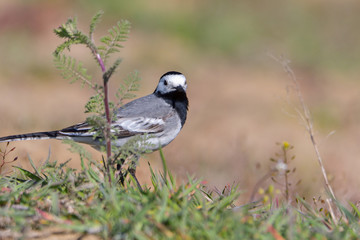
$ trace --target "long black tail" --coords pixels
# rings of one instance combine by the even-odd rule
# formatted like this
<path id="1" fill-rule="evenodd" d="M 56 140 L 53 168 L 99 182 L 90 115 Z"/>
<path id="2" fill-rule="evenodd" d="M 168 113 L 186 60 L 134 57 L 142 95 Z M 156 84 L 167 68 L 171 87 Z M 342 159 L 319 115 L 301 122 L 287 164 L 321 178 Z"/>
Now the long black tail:
<path id="1" fill-rule="evenodd" d="M 63 139 L 63 137 L 59 131 L 51 131 L 49 132 L 40 132 L 24 134 L 8 136 L 0 138 L 0 142 L 6 142 L 17 141 L 30 140 L 49 139 Z"/>

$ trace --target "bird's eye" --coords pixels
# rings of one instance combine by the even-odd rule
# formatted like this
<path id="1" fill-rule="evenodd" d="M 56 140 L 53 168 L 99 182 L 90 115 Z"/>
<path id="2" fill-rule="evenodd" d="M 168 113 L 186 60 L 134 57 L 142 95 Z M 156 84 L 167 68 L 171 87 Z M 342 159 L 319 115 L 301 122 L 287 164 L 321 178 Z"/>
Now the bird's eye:
<path id="1" fill-rule="evenodd" d="M 165 79 L 164 81 L 164 84 L 165 86 L 169 84 L 168 83 Z"/>

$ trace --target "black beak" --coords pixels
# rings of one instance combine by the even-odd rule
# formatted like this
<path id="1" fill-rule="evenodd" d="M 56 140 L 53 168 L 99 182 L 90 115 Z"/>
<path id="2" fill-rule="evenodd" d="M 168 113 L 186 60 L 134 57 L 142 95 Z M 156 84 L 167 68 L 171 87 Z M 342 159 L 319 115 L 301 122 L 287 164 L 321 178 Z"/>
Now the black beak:
<path id="1" fill-rule="evenodd" d="M 174 88 L 177 90 L 175 91 L 181 92 L 185 92 L 185 90 L 182 86 L 178 86 Z"/>

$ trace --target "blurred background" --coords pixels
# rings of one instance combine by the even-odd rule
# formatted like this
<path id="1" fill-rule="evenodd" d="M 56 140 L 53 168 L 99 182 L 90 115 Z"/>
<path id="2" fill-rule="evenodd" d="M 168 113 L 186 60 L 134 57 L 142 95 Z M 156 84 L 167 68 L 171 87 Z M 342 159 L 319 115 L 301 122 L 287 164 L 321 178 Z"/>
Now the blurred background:
<path id="1" fill-rule="evenodd" d="M 360 33 L 358 26 L 360 19 L 360 2 L 349 0 L 276 1 L 156 0 L 109 1 L 81 0 L 76 1 L 44 0 L 20 1 L 0 1 L 0 136 L 29 132 L 60 129 L 85 120 L 84 105 L 93 94 L 91 90 L 78 84 L 71 85 L 59 75 L 52 62 L 52 53 L 61 41 L 53 33 L 53 29 L 66 21 L 70 17 L 77 16 L 80 28 L 86 32 L 91 18 L 98 10 L 105 10 L 103 20 L 97 27 L 96 37 L 103 36 L 111 26 L 121 19 L 127 19 L 133 24 L 130 37 L 120 55 L 124 59 L 111 83 L 112 96 L 123 79 L 134 70 L 139 71 L 142 81 L 139 97 L 153 92 L 160 76 L 167 71 L 176 70 L 184 73 L 188 80 L 188 96 L 190 100 L 188 119 L 181 133 L 164 151 L 169 167 L 181 182 L 192 176 L 204 180 L 209 188 L 222 188 L 228 184 L 238 184 L 243 193 L 242 197 L 246 203 L 255 185 L 274 165 L 269 159 L 282 149 L 276 143 L 287 141 L 295 147 L 289 154 L 297 156 L 290 164 L 298 170 L 290 176 L 291 182 L 302 182 L 291 190 L 301 196 L 316 197 L 323 193 L 323 179 L 308 135 L 294 108 L 297 103 L 292 91 L 288 92 L 291 82 L 279 63 L 270 58 L 267 54 L 282 55 L 291 60 L 291 66 L 298 77 L 302 92 L 313 116 L 316 137 L 336 195 L 345 200 L 358 201 L 360 193 L 356 190 L 360 183 L 358 171 L 360 164 L 360 80 Z M 18 156 L 20 160 L 13 163 L 29 169 L 28 155 L 39 165 L 46 159 L 51 148 L 51 160 L 62 162 L 71 159 L 69 166 L 79 168 L 79 158 L 68 151 L 68 146 L 56 140 L 45 140 L 11 143 L 10 147 L 17 147 L 8 159 Z M 150 183 L 147 161 L 155 168 L 162 168 L 158 152 L 146 156 L 141 160 L 137 175 L 142 183 Z M 87 49 L 73 47 L 71 54 L 84 62 L 97 79 L 101 79 L 97 67 Z M 89 148 L 95 158 L 100 159 L 100 154 Z M 3 171 L 12 171 L 10 166 Z M 270 184 L 270 179 L 263 186 Z"/>

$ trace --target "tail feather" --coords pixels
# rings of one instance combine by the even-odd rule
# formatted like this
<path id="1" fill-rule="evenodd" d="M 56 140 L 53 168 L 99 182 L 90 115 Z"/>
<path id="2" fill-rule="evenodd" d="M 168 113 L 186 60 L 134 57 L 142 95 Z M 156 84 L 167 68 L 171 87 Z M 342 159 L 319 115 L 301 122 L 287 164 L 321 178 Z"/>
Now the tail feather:
<path id="1" fill-rule="evenodd" d="M 26 134 L 14 135 L 3 137 L 0 138 L 0 142 L 8 142 L 17 141 L 30 140 L 49 139 L 62 139 L 65 137 L 60 134 L 59 131 L 51 131 L 49 132 L 42 132 L 30 133 Z"/>

